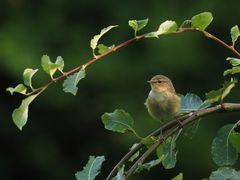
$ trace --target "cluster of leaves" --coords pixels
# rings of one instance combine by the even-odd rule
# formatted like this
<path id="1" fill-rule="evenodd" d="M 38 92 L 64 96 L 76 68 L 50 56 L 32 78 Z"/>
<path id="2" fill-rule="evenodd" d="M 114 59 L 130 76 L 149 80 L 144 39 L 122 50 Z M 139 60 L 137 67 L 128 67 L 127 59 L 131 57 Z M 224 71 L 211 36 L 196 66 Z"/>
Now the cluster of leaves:
<path id="1" fill-rule="evenodd" d="M 23 83 L 18 84 L 16 87 L 10 87 L 5 90 L 9 91 L 12 95 L 15 93 L 19 93 L 23 95 L 27 96 L 24 100 L 23 98 L 21 105 L 13 111 L 12 116 L 13 121 L 17 127 L 21 130 L 26 123 L 28 119 L 28 111 L 30 103 L 48 87 L 52 83 L 64 77 L 68 77 L 63 81 L 63 91 L 75 95 L 77 94 L 78 89 L 77 85 L 81 79 L 85 78 L 86 74 L 86 69 L 85 71 L 86 66 L 85 64 L 78 67 L 72 70 L 67 72 L 63 72 L 64 64 L 64 59 L 60 56 L 57 57 L 55 62 L 52 62 L 48 55 L 43 55 L 41 59 L 41 64 L 43 71 L 49 75 L 52 81 L 43 86 L 39 88 L 33 88 L 32 83 L 32 77 L 39 71 L 36 69 L 26 68 L 23 73 Z M 96 47 L 98 50 L 99 54 L 102 54 L 110 49 L 114 48 L 114 45 L 108 47 L 103 44 L 98 44 L 99 39 L 106 33 L 111 29 L 118 26 L 110 26 L 101 30 L 100 34 L 94 36 L 90 43 L 90 47 L 91 47 L 93 51 L 93 55 L 94 59 L 93 60 L 98 58 L 95 52 Z M 54 75 L 58 70 L 62 75 L 54 79 Z"/>
<path id="2" fill-rule="evenodd" d="M 219 169 L 215 171 L 210 175 L 210 180 L 215 180 L 220 178 L 218 177 L 224 176 L 225 179 L 240 179 L 240 171 L 236 171 L 235 169 L 231 168 L 236 162 L 238 158 L 238 154 L 240 153 L 240 133 L 236 132 L 235 130 L 238 125 L 239 127 L 240 121 L 238 121 L 238 122 L 234 124 L 230 124 L 226 125 L 219 129 L 216 136 L 213 140 L 211 149 L 212 151 L 212 155 L 214 163 L 219 166 Z"/>
<path id="3" fill-rule="evenodd" d="M 64 65 L 64 61 L 62 57 L 60 56 L 57 57 L 55 62 L 53 63 L 47 55 L 43 55 L 41 59 L 41 64 L 43 71 L 49 75 L 52 80 L 51 82 L 40 88 L 35 89 L 32 84 L 32 79 L 34 75 L 38 72 L 38 69 L 36 69 L 26 68 L 23 73 L 23 84 L 21 83 L 19 84 L 15 87 L 10 87 L 5 90 L 9 91 L 12 95 L 15 93 L 19 93 L 24 95 L 28 97 L 23 99 L 21 105 L 13 111 L 12 116 L 13 120 L 17 127 L 21 130 L 26 123 L 28 119 L 28 114 L 29 106 L 33 100 L 45 90 L 51 83 L 55 81 L 55 78 L 52 76 L 58 71 L 63 75 L 61 76 L 65 76 L 65 73 L 63 71 Z M 85 77 L 85 73 L 84 69 L 81 69 L 80 71 L 70 76 L 64 81 L 63 85 L 63 89 L 65 92 L 69 92 L 73 94 L 76 94 L 77 88 L 76 86 L 79 80 Z"/>
<path id="4" fill-rule="evenodd" d="M 235 57 L 229 57 L 225 60 L 229 61 L 232 66 L 232 68 L 230 69 L 226 69 L 228 70 L 224 71 L 223 75 L 225 76 L 229 74 L 233 75 L 234 74 L 240 73 L 240 59 Z M 230 31 L 231 35 L 232 43 L 232 47 L 234 47 L 236 42 L 238 39 L 240 35 L 240 31 L 238 25 L 236 25 L 232 27 Z"/>
<path id="5" fill-rule="evenodd" d="M 30 103 L 39 95 L 51 84 L 63 78 L 66 78 L 63 83 L 63 91 L 75 95 L 77 94 L 79 81 L 86 76 L 86 67 L 98 59 L 109 53 L 114 51 L 131 41 L 127 41 L 117 46 L 114 45 L 108 46 L 99 43 L 100 38 L 110 30 L 117 27 L 117 25 L 112 25 L 102 29 L 100 33 L 94 36 L 90 42 L 93 54 L 93 59 L 82 65 L 74 69 L 67 72 L 63 72 L 64 66 L 64 61 L 62 57 L 58 57 L 53 63 L 47 55 L 43 55 L 41 61 L 42 70 L 50 76 L 51 81 L 45 85 L 39 88 L 34 88 L 32 84 L 32 78 L 39 69 L 32 69 L 28 68 L 23 71 L 23 83 L 19 84 L 15 87 L 10 87 L 6 89 L 12 94 L 17 93 L 28 96 L 22 100 L 21 105 L 13 111 L 12 118 L 17 127 L 21 130 L 26 123 L 28 118 L 28 112 Z M 146 151 L 150 148 L 157 144 L 156 153 L 157 158 L 143 164 L 139 162 L 133 173 L 138 173 L 145 169 L 149 170 L 158 164 L 162 164 L 165 169 L 170 169 L 175 167 L 177 160 L 177 156 L 178 152 L 176 143 L 178 138 L 182 133 L 182 130 L 177 131 L 171 136 L 167 136 L 163 143 L 159 143 L 162 134 L 145 136 L 145 138 L 140 137 L 134 128 L 134 120 L 129 113 L 121 109 L 117 109 L 111 113 L 104 113 L 101 118 L 105 128 L 111 131 L 121 133 L 131 132 L 141 141 L 138 143 L 144 146 Z M 235 130 L 239 123 L 226 125 L 219 130 L 212 144 L 212 153 L 213 161 L 219 166 L 219 170 L 213 171 L 209 178 L 215 180 L 222 176 L 226 179 L 236 179 L 240 178 L 240 172 L 231 168 L 236 162 L 238 158 L 238 153 L 240 153 L 240 134 Z M 209 12 L 204 12 L 194 16 L 189 20 L 185 20 L 179 27 L 175 21 L 168 20 L 160 24 L 159 28 L 155 31 L 138 36 L 137 33 L 145 27 L 148 23 L 148 19 L 138 20 L 129 20 L 128 24 L 134 31 L 134 40 L 142 38 L 158 38 L 162 35 L 180 33 L 188 29 L 199 31 L 210 37 L 205 30 L 213 20 L 213 15 Z M 206 93 L 206 100 L 202 101 L 198 96 L 189 93 L 184 96 L 180 94 L 181 100 L 181 109 L 178 115 L 182 115 L 207 108 L 214 103 L 222 103 L 224 99 L 230 92 L 238 81 L 232 77 L 231 80 L 224 83 L 222 88 Z M 105 156 L 90 156 L 87 164 L 82 171 L 76 172 L 76 178 L 93 180 L 100 172 L 102 164 L 105 160 Z M 128 163 L 137 162 L 136 159 L 140 157 L 144 148 L 142 146 L 130 157 L 122 164 L 113 180 L 121 180 L 125 179 L 125 168 Z M 228 74 L 235 74 L 240 72 L 240 59 L 233 57 L 227 58 L 233 67 L 224 72 L 224 76 Z M 192 136 L 197 130 L 199 121 L 195 121 L 184 128 L 185 134 Z M 231 27 L 232 48 L 234 49 L 235 44 L 240 34 L 238 26 Z M 183 174 L 181 173 L 172 180 L 183 180 Z M 138 145 L 134 144 L 130 151 L 135 151 Z M 54 79 L 54 75 L 58 71 L 62 74 Z"/>
<path id="6" fill-rule="evenodd" d="M 19 93 L 29 97 L 23 99 L 21 105 L 13 111 L 12 116 L 14 122 L 19 129 L 22 130 L 22 127 L 26 124 L 28 117 L 28 112 L 29 106 L 34 99 L 40 94 L 43 92 L 46 87 L 44 87 L 40 89 L 34 89 L 32 83 L 32 79 L 34 75 L 38 72 L 38 69 L 36 69 L 26 68 L 23 73 L 23 83 L 25 84 L 18 84 L 15 88 L 11 87 L 7 88 L 7 92 L 8 90 L 12 95 L 15 93 Z M 64 62 L 61 56 L 58 56 L 55 63 L 51 62 L 50 58 L 46 55 L 43 55 L 41 60 L 41 64 L 44 71 L 53 79 L 54 72 L 55 73 L 58 69 L 63 74 Z M 29 91 L 30 88 L 30 93 Z"/>

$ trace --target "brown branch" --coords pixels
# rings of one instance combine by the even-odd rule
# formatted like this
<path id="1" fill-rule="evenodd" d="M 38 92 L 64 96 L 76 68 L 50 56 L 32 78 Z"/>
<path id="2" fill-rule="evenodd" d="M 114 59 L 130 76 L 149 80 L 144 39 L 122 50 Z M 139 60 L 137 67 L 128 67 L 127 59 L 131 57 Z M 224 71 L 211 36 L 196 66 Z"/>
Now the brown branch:
<path id="1" fill-rule="evenodd" d="M 111 179 L 116 171 L 126 162 L 124 161 L 128 161 L 129 158 L 142 147 L 142 143 L 141 142 L 136 145 L 138 146 L 136 146 L 131 150 L 117 163 L 109 174 L 107 178 L 105 179 L 107 180 L 111 180 Z"/>
<path id="2" fill-rule="evenodd" d="M 52 84 L 74 73 L 80 70 L 81 68 L 86 69 L 87 67 L 103 57 L 111 53 L 116 51 L 121 48 L 131 43 L 136 40 L 144 38 L 145 34 L 143 34 L 138 36 L 137 36 L 126 41 L 105 52 L 101 54 L 96 56 L 93 58 L 89 60 L 85 63 L 81 65 L 80 65 L 73 69 L 68 71 L 57 77 L 52 80 L 44 85 L 41 86 L 37 88 L 33 89 L 33 91 L 29 93 L 29 95 L 40 91 L 40 90 L 45 89 Z"/>
<path id="3" fill-rule="evenodd" d="M 192 28 L 180 28 L 179 27 L 178 32 L 191 31 L 198 31 L 203 33 L 205 37 L 206 35 L 206 37 L 211 39 L 213 40 L 222 46 L 231 51 L 236 55 L 239 57 L 240 57 L 240 52 L 237 51 L 233 46 L 228 44 L 215 36 L 204 30 L 205 31 L 200 31 L 196 29 Z"/>
<path id="4" fill-rule="evenodd" d="M 184 126 L 198 119 L 207 115 L 221 111 L 229 112 L 230 111 L 240 111 L 240 103 L 223 103 L 225 104 L 220 104 L 213 107 L 211 107 L 197 111 L 191 114 L 192 115 L 184 119 L 180 118 L 177 120 L 173 120 L 174 122 L 173 127 L 170 128 L 172 129 L 167 129 L 163 130 L 163 134 L 158 141 L 154 144 L 137 160 L 132 166 L 129 170 L 126 175 L 126 179 L 132 175 L 135 171 L 138 165 L 138 164 L 142 164 L 147 157 L 163 142 L 163 139 L 167 139 L 168 137 L 172 135 Z M 177 121 L 181 121 L 181 125 L 183 126 L 179 126 L 179 122 Z"/>
<path id="5" fill-rule="evenodd" d="M 146 34 L 141 34 L 143 35 L 136 36 L 130 39 L 103 53 L 95 56 L 84 64 L 80 65 L 73 69 L 69 71 L 64 73 L 56 78 L 55 78 L 49 82 L 44 85 L 43 85 L 38 88 L 33 89 L 33 91 L 27 94 L 29 95 L 40 91 L 43 89 L 45 89 L 52 84 L 76 72 L 82 68 L 86 69 L 87 67 L 103 57 L 125 46 L 135 41 L 136 40 L 144 38 Z M 240 52 L 237 51 L 233 46 L 229 45 L 220 39 L 218 38 L 206 31 L 200 31 L 201 32 L 207 37 L 213 40 L 219 44 L 223 46 L 231 51 L 236 55 L 239 57 L 240 57 Z M 179 27 L 178 32 L 191 31 L 199 31 L 197 30 L 193 28 L 180 28 Z"/>
<path id="6" fill-rule="evenodd" d="M 174 120 L 170 121 L 154 131 L 147 136 L 157 136 L 161 134 L 162 132 L 162 136 L 160 136 L 159 140 L 143 153 L 141 157 L 136 161 L 135 162 L 127 172 L 126 175 L 126 179 L 132 175 L 135 171 L 139 164 L 142 164 L 149 155 L 164 141 L 162 140 L 167 138 L 183 127 L 179 126 L 179 121 L 181 122 L 182 126 L 185 126 L 193 121 L 210 114 L 222 111 L 224 112 L 239 111 L 240 111 L 240 103 L 226 103 L 222 104 L 219 104 L 215 106 L 204 109 L 199 110 L 195 112 L 192 112 L 174 119 Z M 106 180 L 110 180 L 121 166 L 126 162 L 127 162 L 130 157 L 136 152 L 144 146 L 140 141 L 137 146 L 131 149 L 117 164 L 112 170 L 109 174 Z"/>
<path id="7" fill-rule="evenodd" d="M 145 160 L 157 147 L 161 144 L 163 139 L 161 138 L 156 142 L 144 152 L 144 153 L 133 165 L 127 172 L 125 178 L 125 180 L 129 178 L 135 171 L 137 169 L 138 165 L 145 161 Z"/>
<path id="8" fill-rule="evenodd" d="M 240 57 L 240 52 L 239 52 L 231 45 L 229 45 L 223 41 L 214 36 L 206 31 L 203 31 L 203 34 L 207 37 L 212 39 L 216 42 L 223 46 L 231 51 L 236 55 L 239 57 Z"/>

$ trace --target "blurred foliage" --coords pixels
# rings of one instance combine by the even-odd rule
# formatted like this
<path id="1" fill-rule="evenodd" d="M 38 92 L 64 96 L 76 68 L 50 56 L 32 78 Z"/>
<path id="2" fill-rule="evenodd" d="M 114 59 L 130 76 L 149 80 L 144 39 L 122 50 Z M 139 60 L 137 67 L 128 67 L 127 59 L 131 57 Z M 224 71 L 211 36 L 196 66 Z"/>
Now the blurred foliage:
<path id="1" fill-rule="evenodd" d="M 63 92 L 61 83 L 52 86 L 37 99 L 31 106 L 28 124 L 22 132 L 17 129 L 11 119 L 11 111 L 16 107 L 22 97 L 17 95 L 12 97 L 4 91 L 8 86 L 13 86 L 22 81 L 21 76 L 24 69 L 30 67 L 34 69 L 40 68 L 40 59 L 43 54 L 47 54 L 54 59 L 58 56 L 62 56 L 65 61 L 65 69 L 71 69 L 91 58 L 90 40 L 94 35 L 99 33 L 102 28 L 112 24 L 117 24 L 121 26 L 107 35 L 100 41 L 106 44 L 117 44 L 133 36 L 132 30 L 128 26 L 128 20 L 149 18 L 148 26 L 142 32 L 149 32 L 156 29 L 162 21 L 173 19 L 180 24 L 183 20 L 203 11 L 211 11 L 215 19 L 208 30 L 213 34 L 230 43 L 231 39 L 229 32 L 231 27 L 239 22 L 240 17 L 239 8 L 240 2 L 236 0 L 230 2 L 220 1 L 162 1 L 152 0 L 143 2 L 135 1 L 93 1 L 61 0 L 57 1 L 4 0 L 0 2 L 0 63 L 1 84 L 0 113 L 1 117 L 0 126 L 0 140 L 1 144 L 0 155 L 0 179 L 74 179 L 74 173 L 87 162 L 88 156 L 92 154 L 105 155 L 106 161 L 103 165 L 102 174 L 96 179 L 103 179 L 113 166 L 136 140 L 131 134 L 121 135 L 109 132 L 104 129 L 100 119 L 101 115 L 105 112 L 111 112 L 118 107 L 129 111 L 135 120 L 136 129 L 143 136 L 158 126 L 158 123 L 150 118 L 143 104 L 150 89 L 146 81 L 156 74 L 164 74 L 171 78 L 178 92 L 182 94 L 193 92 L 204 98 L 205 92 L 219 88 L 226 77 L 222 77 L 222 72 L 230 67 L 225 58 L 233 55 L 227 50 L 196 32 L 188 32 L 177 35 L 164 36 L 158 39 L 147 39 L 136 42 L 108 56 L 91 66 L 88 70 L 88 75 L 79 85 L 79 90 L 76 97 Z M 227 122 L 230 123 L 236 121 L 238 113 L 216 114 L 202 120 L 197 135 L 191 140 L 182 137 L 177 144 L 179 148 L 177 168 L 173 170 L 165 170 L 157 165 L 150 173 L 146 171 L 139 176 L 135 175 L 132 179 L 145 179 L 159 177 L 166 179 L 172 178 L 182 171 L 185 179 L 196 177 L 208 177 L 211 171 L 217 168 L 211 160 L 210 147 L 212 140 L 220 126 Z M 38 86 L 49 80 L 47 75 L 39 75 L 45 73 L 39 73 L 33 80 L 33 86 Z M 227 98 L 230 101 L 239 101 L 239 86 L 233 90 L 233 95 Z"/>

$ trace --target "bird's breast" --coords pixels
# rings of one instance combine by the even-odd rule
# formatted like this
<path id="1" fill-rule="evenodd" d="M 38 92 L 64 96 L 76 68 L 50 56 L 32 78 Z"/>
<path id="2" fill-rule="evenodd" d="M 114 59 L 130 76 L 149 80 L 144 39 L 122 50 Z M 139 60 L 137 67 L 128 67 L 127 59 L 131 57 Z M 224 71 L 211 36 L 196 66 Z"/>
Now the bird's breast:
<path id="1" fill-rule="evenodd" d="M 160 106 L 163 108 L 168 105 L 169 97 L 170 99 L 170 94 L 165 92 L 157 93 L 153 92 L 155 91 L 150 91 L 150 92 L 148 97 L 151 102 L 151 104 L 157 106 L 155 105 Z"/>
<path id="2" fill-rule="evenodd" d="M 176 94 L 169 92 L 164 91 L 162 92 L 158 92 L 150 91 L 150 92 L 146 101 L 146 105 L 150 114 L 156 119 L 165 119 L 172 116 L 172 115 L 176 114 L 179 109 L 180 103 L 180 99 Z"/>

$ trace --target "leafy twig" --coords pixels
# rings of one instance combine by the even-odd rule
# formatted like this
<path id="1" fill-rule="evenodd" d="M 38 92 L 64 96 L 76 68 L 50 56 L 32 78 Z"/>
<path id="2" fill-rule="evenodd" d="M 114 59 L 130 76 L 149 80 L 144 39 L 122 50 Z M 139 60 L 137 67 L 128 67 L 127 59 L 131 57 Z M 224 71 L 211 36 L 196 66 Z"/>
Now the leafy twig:
<path id="1" fill-rule="evenodd" d="M 103 53 L 99 55 L 97 55 L 85 63 L 81 65 L 80 65 L 73 69 L 68 71 L 61 75 L 55 78 L 49 82 L 44 85 L 43 85 L 38 88 L 33 89 L 33 91 L 29 93 L 29 95 L 41 91 L 43 89 L 45 89 L 52 84 L 74 73 L 80 70 L 81 68 L 86 69 L 87 67 L 103 57 L 111 53 L 116 51 L 121 48 L 131 43 L 136 40 L 144 38 L 145 34 L 144 34 L 137 36 L 126 41 Z"/>
<path id="2" fill-rule="evenodd" d="M 29 93 L 29 95 L 38 92 L 43 89 L 45 89 L 52 84 L 80 70 L 81 68 L 86 69 L 87 67 L 103 57 L 111 53 L 116 51 L 121 48 L 137 40 L 144 38 L 147 35 L 145 34 L 141 34 L 143 35 L 136 36 L 118 45 L 99 55 L 94 56 L 94 57 L 85 63 L 81 65 L 80 65 L 73 69 L 66 72 L 42 86 L 38 88 L 33 89 L 33 91 Z M 207 37 L 213 40 L 231 51 L 239 57 L 240 57 L 240 52 L 236 50 L 233 46 L 229 45 L 220 39 L 215 36 L 204 30 L 202 31 L 199 32 L 201 32 Z M 192 31 L 199 31 L 193 28 L 181 28 L 177 29 L 177 32 Z"/>
<path id="3" fill-rule="evenodd" d="M 136 168 L 137 168 L 138 164 L 143 163 L 144 160 L 161 144 L 163 139 L 165 139 L 170 136 L 176 132 L 181 128 L 183 127 L 179 126 L 179 121 L 181 122 L 182 126 L 185 126 L 190 123 L 200 118 L 201 117 L 214 113 L 222 111 L 226 112 L 235 111 L 240 111 L 240 103 L 222 103 L 224 104 L 219 104 L 215 106 L 204 109 L 199 110 L 195 112 L 192 112 L 186 115 L 184 115 L 167 123 L 150 134 L 149 136 L 156 136 L 162 133 L 162 136 L 148 149 L 143 154 L 131 167 L 127 172 L 126 177 L 128 177 L 135 172 Z M 139 141 L 138 145 L 131 149 L 117 164 L 112 170 L 106 179 L 109 180 L 113 177 L 117 170 L 126 162 L 127 162 L 130 157 L 141 148 L 142 148 L 143 144 Z"/>
<path id="4" fill-rule="evenodd" d="M 213 107 L 208 108 L 197 111 L 191 114 L 192 115 L 185 119 L 183 119 L 173 120 L 174 124 L 171 128 L 163 130 L 163 134 L 158 141 L 151 146 L 138 160 L 134 163 L 127 173 L 126 178 L 133 174 L 135 171 L 138 165 L 139 164 L 143 163 L 143 162 L 158 146 L 159 145 L 163 142 L 163 139 L 167 139 L 170 136 L 176 132 L 184 126 L 195 120 L 199 119 L 199 118 L 207 115 L 210 114 L 221 111 L 239 111 L 240 109 L 240 104 L 238 103 L 223 103 L 225 104 L 220 104 Z M 179 124 L 178 120 L 182 122 L 181 123 L 182 126 L 179 126 Z"/>

